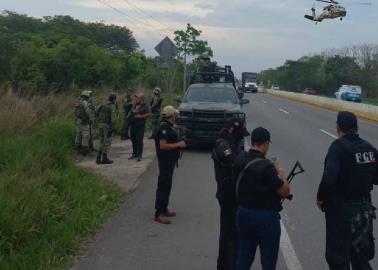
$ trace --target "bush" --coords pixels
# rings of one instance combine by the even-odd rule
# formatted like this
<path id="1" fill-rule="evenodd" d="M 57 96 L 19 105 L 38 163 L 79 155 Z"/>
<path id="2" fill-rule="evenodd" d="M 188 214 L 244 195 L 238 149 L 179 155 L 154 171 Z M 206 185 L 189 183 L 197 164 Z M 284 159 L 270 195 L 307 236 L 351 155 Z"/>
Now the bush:
<path id="1" fill-rule="evenodd" d="M 50 269 L 66 264 L 68 256 L 78 251 L 83 240 L 99 226 L 107 215 L 116 207 L 122 195 L 121 191 L 113 184 L 101 180 L 94 175 L 86 172 L 74 166 L 72 148 L 74 137 L 74 120 L 69 117 L 53 117 L 47 119 L 47 115 L 53 114 L 60 115 L 62 107 L 50 107 L 46 105 L 55 103 L 52 98 L 47 98 L 42 101 L 44 111 L 34 105 L 33 100 L 21 101 L 16 107 L 25 105 L 27 111 L 16 115 L 17 122 L 10 128 L 3 126 L 7 133 L 1 132 L 0 141 L 0 269 Z M 21 118 L 33 129 L 20 128 Z M 6 98 L 16 103 L 12 95 Z M 1 119 L 5 118 L 3 109 L 0 113 Z M 32 119 L 33 125 L 27 122 Z M 20 108 L 15 112 L 22 112 Z M 28 111 L 32 116 L 27 116 Z"/>

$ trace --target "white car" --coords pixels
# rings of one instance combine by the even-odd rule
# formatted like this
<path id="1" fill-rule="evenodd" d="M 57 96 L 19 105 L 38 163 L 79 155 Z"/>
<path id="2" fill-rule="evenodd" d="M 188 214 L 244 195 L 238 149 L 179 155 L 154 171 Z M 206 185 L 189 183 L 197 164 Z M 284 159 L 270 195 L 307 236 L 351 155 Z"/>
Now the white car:
<path id="1" fill-rule="evenodd" d="M 280 87 L 277 85 L 272 85 L 272 90 L 280 90 Z"/>

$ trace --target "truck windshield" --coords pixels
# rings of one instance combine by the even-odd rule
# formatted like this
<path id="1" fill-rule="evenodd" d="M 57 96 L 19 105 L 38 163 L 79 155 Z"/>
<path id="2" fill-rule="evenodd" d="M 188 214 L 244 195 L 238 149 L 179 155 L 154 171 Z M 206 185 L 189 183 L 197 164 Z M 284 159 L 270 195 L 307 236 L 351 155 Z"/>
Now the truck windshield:
<path id="1" fill-rule="evenodd" d="M 235 90 L 227 88 L 189 88 L 187 93 L 183 101 L 186 102 L 204 102 L 227 103 L 231 103 L 236 104 L 238 103 L 238 99 L 236 95 Z"/>

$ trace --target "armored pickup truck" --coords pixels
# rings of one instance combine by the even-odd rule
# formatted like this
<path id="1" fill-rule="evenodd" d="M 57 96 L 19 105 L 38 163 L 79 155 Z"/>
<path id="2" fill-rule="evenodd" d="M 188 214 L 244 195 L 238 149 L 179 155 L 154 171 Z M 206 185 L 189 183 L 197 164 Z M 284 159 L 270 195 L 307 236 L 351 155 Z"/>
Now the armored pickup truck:
<path id="1" fill-rule="evenodd" d="M 182 135 L 183 133 L 188 144 L 193 145 L 200 143 L 210 144 L 214 143 L 219 134 L 220 130 L 224 127 L 226 122 L 233 118 L 238 118 L 245 124 L 245 114 L 242 110 L 242 105 L 250 102 L 246 99 L 240 99 L 232 83 L 194 83 L 188 88 L 179 108 L 180 113 L 176 125 Z"/>

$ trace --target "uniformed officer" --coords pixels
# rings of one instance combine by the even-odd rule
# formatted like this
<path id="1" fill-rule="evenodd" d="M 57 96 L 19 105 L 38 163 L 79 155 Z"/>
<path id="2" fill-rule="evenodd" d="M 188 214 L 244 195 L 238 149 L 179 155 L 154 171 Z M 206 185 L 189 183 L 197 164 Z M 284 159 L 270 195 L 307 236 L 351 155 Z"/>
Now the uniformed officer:
<path id="1" fill-rule="evenodd" d="M 236 222 L 239 245 L 236 267 L 237 270 L 249 270 L 254 261 L 256 250 L 258 246 L 260 251 L 262 268 L 264 270 L 275 270 L 278 256 L 281 230 L 280 225 L 280 216 L 279 212 L 282 210 L 281 199 L 288 197 L 290 192 L 289 185 L 282 169 L 277 163 L 273 163 L 265 157 L 269 150 L 270 144 L 270 132 L 264 128 L 260 127 L 252 131 L 251 138 L 252 149 L 248 152 L 241 152 L 235 162 L 235 167 L 240 169 L 236 185 L 238 210 Z"/>
<path id="2" fill-rule="evenodd" d="M 156 208 L 155 217 L 155 221 L 164 224 L 171 224 L 169 217 L 176 217 L 176 213 L 168 210 L 169 199 L 172 186 L 172 180 L 174 169 L 180 155 L 180 150 L 186 147 L 186 142 L 180 139 L 178 134 L 174 127 L 178 111 L 172 106 L 167 106 L 163 108 L 162 115 L 163 119 L 155 135 L 155 146 L 158 159 L 159 171 L 158 184 L 156 193 L 155 210 Z"/>
<path id="3" fill-rule="evenodd" d="M 132 109 L 130 113 L 130 129 L 133 151 L 132 156 L 128 159 L 137 159 L 138 162 L 142 160 L 143 148 L 144 147 L 143 142 L 145 130 L 146 121 L 149 116 L 150 118 L 150 110 L 149 106 L 145 103 L 143 94 L 139 93 L 139 94 L 134 95 L 135 100 L 135 104 Z"/>
<path id="4" fill-rule="evenodd" d="M 154 135 L 158 127 L 160 118 L 160 114 L 162 102 L 163 101 L 161 97 L 161 89 L 157 87 L 156 87 L 153 92 L 153 97 L 151 101 L 151 105 L 152 121 L 152 131 L 153 129 L 152 135 L 148 138 L 150 139 L 154 139 Z"/>
<path id="5" fill-rule="evenodd" d="M 348 270 L 352 264 L 352 270 L 372 270 L 369 261 L 375 257 L 375 250 L 373 234 L 373 219 L 375 219 L 375 209 L 371 203 L 371 193 L 373 186 L 378 184 L 378 154 L 376 149 L 358 135 L 358 124 L 356 116 L 352 113 L 344 111 L 339 113 L 337 117 L 337 132 L 339 138 L 331 144 L 326 157 L 323 176 L 318 190 L 317 201 L 318 207 L 325 211 L 326 227 L 326 259 L 331 270 Z"/>
<path id="6" fill-rule="evenodd" d="M 240 134 L 243 128 L 243 124 L 237 119 L 231 119 L 226 126 L 221 132 L 219 137 L 216 141 L 213 151 L 212 157 L 214 161 L 215 176 L 217 184 L 217 190 L 216 197 L 218 200 L 220 207 L 220 225 L 219 248 L 217 267 L 218 270 L 231 270 L 235 269 L 236 256 L 237 252 L 237 241 L 236 228 L 235 224 L 237 207 L 235 191 L 236 183 L 236 173 L 234 169 L 234 160 L 241 151 Z"/>
<path id="7" fill-rule="evenodd" d="M 93 102 L 92 97 L 92 93 L 94 93 L 90 90 L 88 90 L 89 97 L 88 102 L 88 106 L 91 112 L 91 116 L 92 114 L 94 116 L 96 113 L 96 107 Z M 91 151 L 95 151 L 94 145 L 93 142 L 93 122 L 94 118 L 90 123 L 89 129 L 90 133 L 89 142 L 89 150 Z"/>
<path id="8" fill-rule="evenodd" d="M 108 153 L 110 149 L 111 145 L 111 140 L 113 129 L 115 124 L 116 116 L 116 100 L 117 98 L 115 94 L 111 94 L 108 99 L 107 105 L 104 104 L 99 107 L 97 112 L 98 116 L 99 125 L 100 145 L 97 155 L 96 162 L 98 164 L 111 164 L 114 162 L 108 159 Z"/>
<path id="9" fill-rule="evenodd" d="M 77 102 L 75 106 L 74 113 L 75 117 L 76 131 L 75 144 L 76 148 L 80 154 L 84 155 L 84 156 L 88 154 L 89 150 L 90 134 L 90 123 L 93 121 L 94 117 L 90 108 L 89 103 L 90 93 L 85 90 L 81 92 L 81 95 Z"/>

